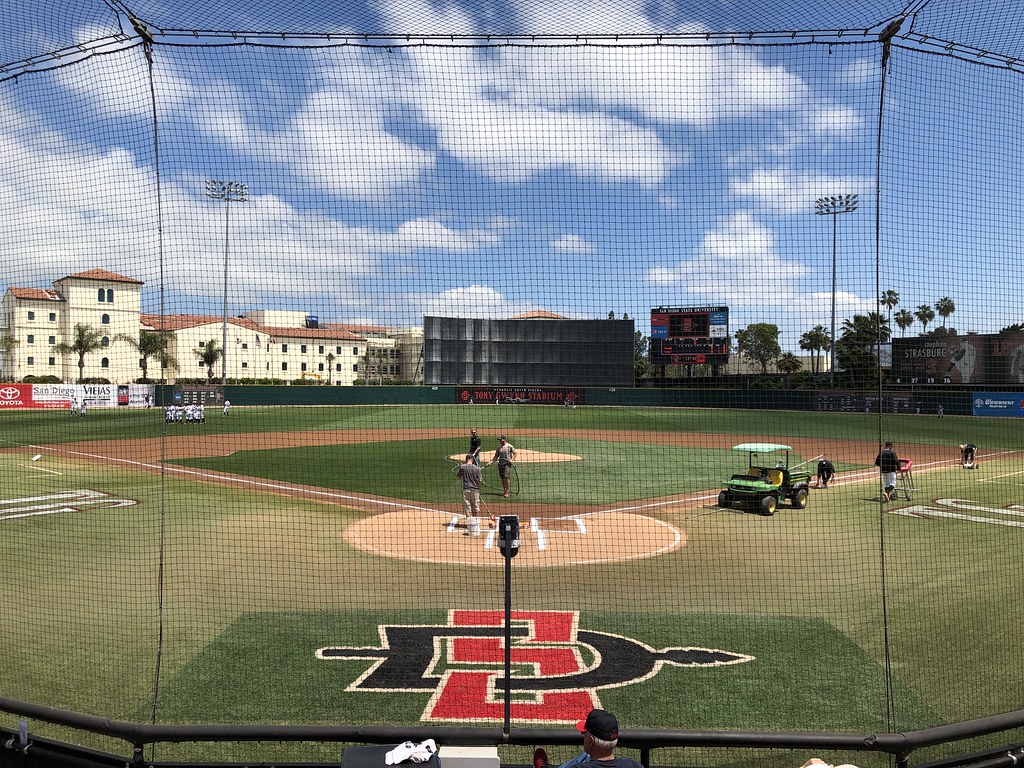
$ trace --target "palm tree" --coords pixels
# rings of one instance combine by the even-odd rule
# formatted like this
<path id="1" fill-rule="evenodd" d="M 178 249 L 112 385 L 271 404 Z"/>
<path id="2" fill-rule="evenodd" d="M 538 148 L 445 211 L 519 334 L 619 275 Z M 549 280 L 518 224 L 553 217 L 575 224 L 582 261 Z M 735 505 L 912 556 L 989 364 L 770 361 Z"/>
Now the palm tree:
<path id="1" fill-rule="evenodd" d="M 19 342 L 13 335 L 5 335 L 0 338 L 0 355 L 4 361 L 6 360 L 10 353 L 18 346 Z M 4 366 L 0 365 L 1 370 Z"/>
<path id="2" fill-rule="evenodd" d="M 900 298 L 899 293 L 893 290 L 887 290 L 882 293 L 880 300 L 880 304 L 888 309 L 890 320 L 892 319 L 892 310 L 899 304 Z"/>
<path id="3" fill-rule="evenodd" d="M 328 367 L 328 385 L 332 385 L 332 374 L 333 364 L 336 358 L 335 354 L 330 352 L 326 355 L 326 359 Z"/>
<path id="4" fill-rule="evenodd" d="M 776 361 L 776 366 L 779 372 L 788 375 L 795 373 L 801 370 L 802 366 L 802 362 L 792 352 L 785 352 L 780 355 Z"/>
<path id="5" fill-rule="evenodd" d="M 922 325 L 922 335 L 925 331 L 928 323 L 935 319 L 935 312 L 930 305 L 924 304 L 926 305 L 920 305 L 913 314 Z"/>
<path id="6" fill-rule="evenodd" d="M 887 320 L 880 313 L 872 312 L 865 315 L 854 315 L 853 319 L 847 319 L 843 321 L 842 329 L 843 329 L 842 337 L 856 336 L 859 343 L 867 343 L 884 342 L 888 341 L 891 335 Z"/>
<path id="7" fill-rule="evenodd" d="M 949 316 L 955 312 L 956 307 L 954 301 L 948 296 L 939 299 L 935 305 L 935 310 L 942 318 L 942 327 L 946 328 L 946 321 Z"/>
<path id="8" fill-rule="evenodd" d="M 166 332 L 142 330 L 138 339 L 122 334 L 116 338 L 124 341 L 140 355 L 140 365 L 143 374 L 142 379 L 148 383 L 148 360 L 152 358 L 158 361 L 163 369 L 170 366 L 177 367 L 177 361 L 167 352 L 168 336 Z"/>
<path id="9" fill-rule="evenodd" d="M 813 368 L 813 372 L 820 372 L 820 357 L 821 353 L 830 349 L 831 345 L 830 332 L 819 324 L 804 334 L 799 341 L 801 349 L 814 352 Z"/>
<path id="10" fill-rule="evenodd" d="M 202 364 L 206 367 L 207 379 L 212 380 L 214 376 L 214 368 L 223 355 L 222 349 L 216 340 L 212 339 L 206 341 L 205 346 L 192 350 Z"/>
<path id="11" fill-rule="evenodd" d="M 902 309 L 894 315 L 893 319 L 897 326 L 901 329 L 902 333 L 901 335 L 905 336 L 906 331 L 915 321 L 914 315 L 909 311 L 905 309 Z"/>
<path id="12" fill-rule="evenodd" d="M 77 354 L 79 372 L 78 383 L 83 383 L 84 375 L 85 356 L 103 346 L 103 334 L 99 331 L 86 324 L 76 324 L 74 328 L 74 335 L 72 343 L 62 342 L 51 347 L 55 352 L 61 355 Z"/>

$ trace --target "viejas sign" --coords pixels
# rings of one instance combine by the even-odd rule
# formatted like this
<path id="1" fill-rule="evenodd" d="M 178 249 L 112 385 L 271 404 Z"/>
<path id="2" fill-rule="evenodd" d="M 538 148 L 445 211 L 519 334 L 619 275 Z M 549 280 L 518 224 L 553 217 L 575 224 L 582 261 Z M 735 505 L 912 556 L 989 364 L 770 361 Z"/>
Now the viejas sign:
<path id="1" fill-rule="evenodd" d="M 74 402 L 79 405 L 84 404 L 89 408 L 143 407 L 153 402 L 154 390 L 153 385 L 71 384 L 0 384 L 0 408 L 42 408 L 69 409 Z"/>
<path id="2" fill-rule="evenodd" d="M 625 686 L 652 678 L 666 665 L 681 667 L 715 667 L 754 661 L 752 656 L 723 650 L 697 647 L 652 648 L 637 640 L 615 634 L 578 628 L 579 613 L 570 611 L 514 611 L 513 615 L 511 660 L 517 671 L 511 682 L 511 716 L 514 721 L 550 724 L 576 722 L 580 713 L 600 706 L 600 689 Z M 500 691 L 504 691 L 504 612 L 497 611 L 452 610 L 445 625 L 378 625 L 379 647 L 328 646 L 315 651 L 320 660 L 368 660 L 368 669 L 348 686 L 345 691 L 432 693 L 421 720 L 432 722 L 502 722 L 505 713 Z"/>

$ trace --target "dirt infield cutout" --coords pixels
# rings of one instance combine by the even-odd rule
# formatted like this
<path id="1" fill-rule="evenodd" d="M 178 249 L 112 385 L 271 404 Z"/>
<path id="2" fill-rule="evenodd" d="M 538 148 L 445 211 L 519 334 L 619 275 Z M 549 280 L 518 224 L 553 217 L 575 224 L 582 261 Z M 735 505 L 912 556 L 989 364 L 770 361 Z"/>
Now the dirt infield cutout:
<path id="1" fill-rule="evenodd" d="M 537 451 L 525 448 L 516 450 L 515 463 L 533 463 L 556 462 L 578 461 L 583 460 L 581 456 L 570 454 L 557 453 Z M 448 459 L 460 462 L 464 461 L 466 454 L 454 454 L 447 457 Z M 489 452 L 482 452 L 481 456 L 487 456 Z M 486 463 L 490 459 L 486 459 L 481 463 Z"/>
<path id="2" fill-rule="evenodd" d="M 648 516 L 625 512 L 609 511 L 552 518 L 542 517 L 521 518 L 520 550 L 516 558 L 517 566 L 547 566 L 615 562 L 653 557 L 686 546 L 686 533 L 668 523 Z M 480 535 L 468 536 L 465 518 L 460 514 L 405 509 L 376 515 L 353 523 L 344 531 L 343 538 L 354 547 L 381 556 L 422 562 L 492 566 L 503 566 L 503 557 L 498 547 L 496 530 L 486 517 L 481 518 Z"/>

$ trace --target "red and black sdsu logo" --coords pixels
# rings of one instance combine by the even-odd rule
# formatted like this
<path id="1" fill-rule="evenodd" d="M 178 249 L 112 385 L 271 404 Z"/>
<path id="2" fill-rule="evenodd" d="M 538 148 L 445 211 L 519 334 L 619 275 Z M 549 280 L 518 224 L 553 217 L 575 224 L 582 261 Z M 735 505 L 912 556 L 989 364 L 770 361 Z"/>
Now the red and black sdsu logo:
<path id="1" fill-rule="evenodd" d="M 512 663 L 517 669 L 511 683 L 511 716 L 514 721 L 536 723 L 569 723 L 578 721 L 579 713 L 600 707 L 598 690 L 640 682 L 656 675 L 665 664 L 682 667 L 707 667 L 737 664 L 754 660 L 752 656 L 712 649 L 688 647 L 656 650 L 638 641 L 617 635 L 578 628 L 578 612 L 542 611 L 515 611 L 512 615 Z M 421 721 L 502 722 L 504 715 L 504 612 L 453 610 L 446 626 L 379 626 L 381 647 L 324 647 L 315 653 L 322 660 L 375 660 L 368 670 L 348 687 L 346 691 L 433 693 Z"/>

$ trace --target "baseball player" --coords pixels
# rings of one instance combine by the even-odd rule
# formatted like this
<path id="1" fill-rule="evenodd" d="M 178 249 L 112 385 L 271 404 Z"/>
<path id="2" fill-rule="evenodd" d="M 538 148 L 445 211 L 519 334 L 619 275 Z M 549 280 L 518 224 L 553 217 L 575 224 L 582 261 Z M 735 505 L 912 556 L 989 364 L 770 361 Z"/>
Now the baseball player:
<path id="1" fill-rule="evenodd" d="M 507 498 L 510 492 L 510 475 L 516 453 L 515 447 L 506 441 L 506 435 L 499 435 L 499 446 L 494 453 L 494 457 L 490 463 L 489 461 L 487 466 L 496 461 L 498 462 L 498 469 L 503 488 L 503 496 Z"/>
<path id="2" fill-rule="evenodd" d="M 474 428 L 471 431 L 469 450 L 468 456 L 475 465 L 479 466 L 480 462 L 479 456 L 482 446 L 482 441 L 478 434 L 478 430 Z"/>
<path id="3" fill-rule="evenodd" d="M 822 456 L 817 465 L 817 475 L 815 487 L 827 488 L 829 482 L 833 479 L 835 472 L 835 468 L 832 462 L 827 457 Z"/>
<path id="4" fill-rule="evenodd" d="M 467 454 L 464 462 L 458 469 L 456 476 L 463 481 L 463 509 L 467 522 L 467 532 L 472 532 L 476 527 L 470 524 L 470 519 L 478 516 L 480 512 L 480 500 L 479 487 L 481 479 L 481 468 L 475 463 L 473 454 Z"/>

